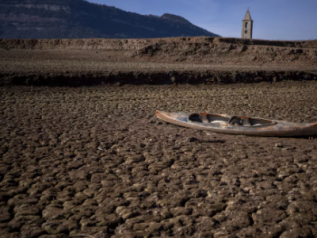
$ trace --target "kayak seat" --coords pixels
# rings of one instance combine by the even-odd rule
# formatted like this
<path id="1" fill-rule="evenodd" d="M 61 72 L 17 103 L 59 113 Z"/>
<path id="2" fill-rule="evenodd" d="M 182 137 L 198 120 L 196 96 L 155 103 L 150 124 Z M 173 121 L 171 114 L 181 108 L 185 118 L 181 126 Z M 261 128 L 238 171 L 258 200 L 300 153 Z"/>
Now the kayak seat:
<path id="1" fill-rule="evenodd" d="M 208 123 L 210 122 L 207 116 L 208 115 L 193 114 L 189 117 L 189 120 L 193 122 Z"/>
<path id="2" fill-rule="evenodd" d="M 247 126 L 252 126 L 250 122 L 249 118 L 244 118 L 236 116 L 234 116 L 230 118 L 228 122 L 229 125 Z"/>
<path id="3" fill-rule="evenodd" d="M 191 114 L 189 117 L 189 121 L 196 122 L 203 122 L 200 116 L 201 115 L 194 113 L 196 114 Z"/>
<path id="4" fill-rule="evenodd" d="M 207 115 L 200 115 L 200 118 L 203 123 L 209 123 L 209 119 L 208 119 Z"/>
<path id="5" fill-rule="evenodd" d="M 208 114 L 194 113 L 189 116 L 188 120 L 192 122 L 210 124 L 222 124 L 226 125 L 228 121 L 228 117 L 223 116 L 215 114 Z"/>

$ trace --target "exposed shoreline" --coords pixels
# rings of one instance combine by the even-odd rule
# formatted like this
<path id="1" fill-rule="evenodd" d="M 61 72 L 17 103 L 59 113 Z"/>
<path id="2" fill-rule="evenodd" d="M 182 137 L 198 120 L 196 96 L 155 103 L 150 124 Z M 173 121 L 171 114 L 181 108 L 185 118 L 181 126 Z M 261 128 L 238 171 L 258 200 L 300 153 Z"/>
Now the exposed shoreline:
<path id="1" fill-rule="evenodd" d="M 25 85 L 82 86 L 108 84 L 137 84 L 223 84 L 241 82 L 245 83 L 266 82 L 274 82 L 288 80 L 304 81 L 309 80 L 317 80 L 317 41 L 282 41 L 248 40 L 229 38 L 192 37 L 182 38 L 142 39 L 117 40 L 113 39 L 67 39 L 45 40 L 0 40 L 0 85 Z"/>

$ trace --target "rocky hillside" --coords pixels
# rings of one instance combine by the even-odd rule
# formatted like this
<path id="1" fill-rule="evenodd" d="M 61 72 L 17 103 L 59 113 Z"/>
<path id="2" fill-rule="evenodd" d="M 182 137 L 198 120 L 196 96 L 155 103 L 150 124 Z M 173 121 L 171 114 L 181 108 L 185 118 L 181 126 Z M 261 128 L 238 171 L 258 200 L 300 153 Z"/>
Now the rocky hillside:
<path id="1" fill-rule="evenodd" d="M 33 38 L 37 39 L 72 38 L 145 38 L 166 37 L 189 36 L 218 36 L 192 24 L 182 17 L 170 14 L 165 14 L 161 16 L 147 15 L 142 15 L 125 11 L 112 7 L 90 3 L 83 0 L 0 0 L 0 38 L 28 39 Z"/>

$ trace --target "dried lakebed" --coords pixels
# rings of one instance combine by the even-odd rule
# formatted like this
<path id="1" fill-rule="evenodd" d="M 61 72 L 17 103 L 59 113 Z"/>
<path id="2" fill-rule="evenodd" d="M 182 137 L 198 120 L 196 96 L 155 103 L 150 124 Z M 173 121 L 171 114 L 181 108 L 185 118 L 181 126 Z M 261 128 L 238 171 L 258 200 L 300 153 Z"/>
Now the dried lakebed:
<path id="1" fill-rule="evenodd" d="M 301 122 L 317 122 L 317 82 L 289 82 L 249 84 L 194 86 L 115 86 L 66 88 L 62 87 L 1 87 L 0 154 L 0 237 L 67 237 L 78 234 L 92 235 L 96 237 L 189 237 L 317 237 L 317 148 L 316 139 L 302 138 L 268 138 L 222 135 L 179 127 L 158 121 L 154 116 L 156 109 L 171 111 L 202 111 L 255 116 Z"/>
<path id="2" fill-rule="evenodd" d="M 0 86 L 6 85 L 67 86 L 88 86 L 106 84 L 118 84 L 122 85 L 129 84 L 137 85 L 142 84 L 213 84 L 268 82 L 273 82 L 293 80 L 304 81 L 317 81 L 317 76 L 316 65 L 312 64 L 291 62 L 285 63 L 252 63 L 241 59 L 239 62 L 220 62 L 216 63 L 198 62 L 172 62 L 164 60 L 156 62 L 149 58 L 131 58 L 131 51 L 105 51 L 75 50 L 0 50 Z"/>

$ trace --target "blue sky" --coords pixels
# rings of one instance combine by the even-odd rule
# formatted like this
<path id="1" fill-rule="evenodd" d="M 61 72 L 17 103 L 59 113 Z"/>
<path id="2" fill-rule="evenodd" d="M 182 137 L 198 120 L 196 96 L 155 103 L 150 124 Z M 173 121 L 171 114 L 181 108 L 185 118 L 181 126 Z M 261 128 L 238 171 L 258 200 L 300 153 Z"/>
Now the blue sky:
<path id="1" fill-rule="evenodd" d="M 302 40 L 317 39 L 317 0 L 87 0 L 90 2 L 114 6 L 120 9 L 145 15 L 151 14 L 160 16 L 165 13 L 175 14 L 183 17 L 198 26 L 225 37 L 241 37 L 241 22 L 245 14 L 248 7 L 249 7 L 252 19 L 254 20 L 253 38 L 258 39 L 287 40 Z"/>

